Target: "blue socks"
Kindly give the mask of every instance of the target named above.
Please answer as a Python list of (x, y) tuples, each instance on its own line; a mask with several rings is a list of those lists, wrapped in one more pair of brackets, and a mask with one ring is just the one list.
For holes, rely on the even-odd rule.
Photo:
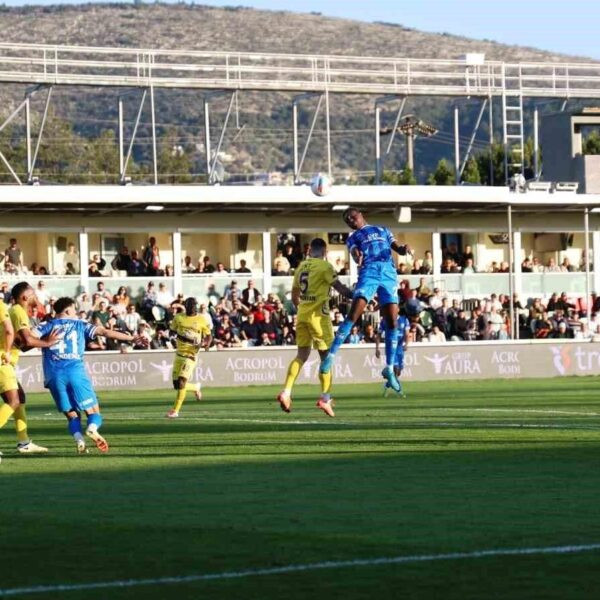
[(339, 326), (337, 331), (333, 342), (331, 347), (329, 351), (329, 355), (335, 355), (350, 333), (353, 326), (354, 322), (346, 318), (343, 323)]
[(393, 329), (387, 329), (385, 333), (385, 346), (386, 366), (390, 366), (393, 367), (395, 357), (398, 345), (399, 331), (397, 327)]
[(101, 414), (97, 413), (93, 413), (88, 415), (87, 420), (87, 425), (89, 429), (93, 425), (97, 431), (101, 427), (103, 420)]
[(82, 433), (81, 420), (80, 416), (68, 420), (68, 430), (71, 435), (76, 436), (78, 433), (80, 437)]

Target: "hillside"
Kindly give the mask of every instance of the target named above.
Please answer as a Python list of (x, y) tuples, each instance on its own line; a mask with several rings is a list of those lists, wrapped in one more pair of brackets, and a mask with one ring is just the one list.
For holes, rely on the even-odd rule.
[[(477, 41), (445, 34), (425, 33), (398, 25), (365, 23), (310, 14), (261, 11), (242, 7), (216, 8), (199, 5), (174, 5), (88, 4), (75, 6), (0, 7), (0, 29), (4, 41), (83, 45), (303, 53), (435, 58), (455, 58), (467, 52), (485, 52), (488, 59), (564, 61), (567, 57), (526, 47), (507, 46), (490, 41)], [(226, 139), (225, 149), (232, 157), (231, 172), (289, 170), (291, 146), (291, 95), (245, 93), (240, 96), (239, 119), (244, 128), (232, 144), (235, 129)], [(340, 130), (333, 135), (336, 170), (350, 169), (363, 171), (372, 169), (372, 98), (336, 97), (332, 107), (332, 128)], [(117, 90), (84, 90), (77, 93), (72, 88), (55, 90), (54, 111), (72, 122), (77, 133), (94, 138), (104, 129), (115, 129)], [(164, 133), (168, 128), (189, 151), (196, 170), (201, 170), (202, 128), (202, 111), (199, 93), (159, 91), (157, 97), (159, 131)], [(405, 112), (415, 112), (444, 132), (450, 132), (450, 102), (417, 98), (409, 102)], [(449, 143), (434, 139), (417, 143), (417, 164), (421, 177), (442, 156), (451, 154)], [(322, 168), (323, 160), (319, 146), (323, 139), (321, 134), (307, 156), (306, 171)], [(0, 100), (6, 111), (23, 92), (16, 86), (2, 86), (0, 90)], [(463, 132), (467, 136), (477, 108), (471, 105), (462, 110)], [(402, 162), (402, 144), (400, 140), (389, 162), (396, 169)], [(215, 103), (213, 118), (217, 124), (225, 111), (225, 100)], [(136, 146), (136, 158), (142, 162), (148, 157), (147, 145)], [(141, 136), (148, 136), (148, 118), (144, 118)], [(310, 115), (302, 112), (304, 127), (309, 123)], [(135, 108), (132, 104), (126, 117), (132, 120)]]

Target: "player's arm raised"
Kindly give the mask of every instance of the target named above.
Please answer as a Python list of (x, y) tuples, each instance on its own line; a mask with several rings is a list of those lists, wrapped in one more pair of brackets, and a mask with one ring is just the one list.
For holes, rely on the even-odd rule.
[(137, 339), (137, 337), (131, 334), (118, 331), (106, 328), (102, 326), (96, 326), (95, 331), (95, 336), (100, 336), (117, 340), (130, 343), (134, 343)]

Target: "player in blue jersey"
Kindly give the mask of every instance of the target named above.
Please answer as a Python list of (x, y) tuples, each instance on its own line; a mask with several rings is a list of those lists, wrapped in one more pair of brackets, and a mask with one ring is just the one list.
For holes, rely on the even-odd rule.
[(387, 332), (385, 340), (386, 365), (381, 374), (386, 379), (392, 389), (398, 393), (401, 389), (400, 384), (394, 372), (394, 360), (398, 343), (397, 319), (398, 315), (398, 287), (396, 270), (392, 258), (392, 250), (402, 255), (411, 254), (409, 245), (399, 245), (390, 230), (384, 227), (368, 225), (360, 210), (350, 207), (343, 212), (344, 222), (354, 231), (348, 236), (347, 244), (350, 254), (359, 267), (359, 277), (354, 291), (352, 305), (346, 318), (337, 330), (334, 341), (327, 356), (321, 363), (320, 372), (327, 373), (331, 369), (336, 353), (347, 338), (354, 324), (363, 313), (368, 303), (377, 293), (382, 315), (386, 322)]
[(50, 347), (42, 350), (43, 358), (44, 386), (49, 389), (59, 411), (64, 413), (68, 421), (68, 430), (75, 439), (78, 453), (87, 453), (81, 422), (81, 413), (85, 412), (87, 419), (86, 435), (94, 441), (98, 449), (103, 453), (108, 451), (108, 444), (99, 432), (103, 420), (91, 381), (86, 371), (83, 359), (86, 342), (99, 336), (103, 336), (131, 343), (135, 338), (131, 335), (93, 325), (77, 318), (75, 302), (72, 298), (61, 297), (54, 304), (56, 319), (41, 324), (32, 331), (35, 336), (43, 338), (54, 332), (60, 335), (60, 340)]
[[(408, 332), (410, 328), (410, 324), (406, 315), (401, 310), (397, 319), (398, 339), (398, 343), (396, 353), (394, 359), (394, 372), (398, 381), (404, 367), (404, 355), (408, 340)], [(385, 337), (387, 334), (387, 328), (385, 319), (381, 319), (379, 329), (376, 338), (376, 345), (375, 354), (378, 359), (381, 355), (379, 347), (381, 336)], [(384, 385), (384, 394), (385, 396), (391, 387), (387, 380)], [(403, 393), (401, 384), (398, 393)]]

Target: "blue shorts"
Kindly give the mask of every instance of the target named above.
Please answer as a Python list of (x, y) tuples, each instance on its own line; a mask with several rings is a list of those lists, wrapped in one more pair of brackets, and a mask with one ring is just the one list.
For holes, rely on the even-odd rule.
[(363, 298), (368, 302), (372, 300), (377, 293), (380, 305), (393, 304), (398, 304), (398, 286), (396, 270), (392, 263), (387, 261), (367, 264), (360, 269), (358, 279), (352, 299)]
[(67, 412), (73, 410), (80, 412), (92, 409), (99, 404), (92, 386), (92, 383), (84, 367), (58, 369), (50, 378), (45, 381), (45, 387), (49, 389), (59, 412)]

